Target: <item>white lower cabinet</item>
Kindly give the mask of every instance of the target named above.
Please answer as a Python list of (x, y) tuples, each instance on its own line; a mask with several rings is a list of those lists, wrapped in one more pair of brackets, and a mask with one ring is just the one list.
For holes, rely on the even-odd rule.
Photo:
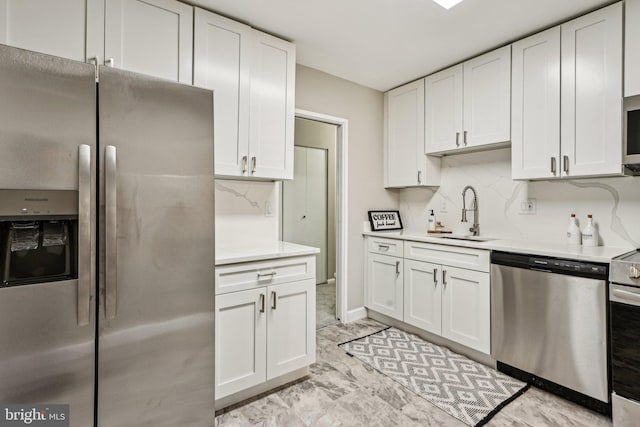
[[(216, 294), (215, 358), (216, 401), (246, 390), (315, 363), (315, 277), (286, 281), (285, 260), (274, 260), (271, 268), (268, 261), (262, 261), (227, 265), (216, 268), (216, 282), (237, 277), (239, 286), (246, 286), (246, 275), (255, 274), (255, 288)], [(290, 258), (291, 263), (309, 266), (309, 271), (315, 271), (315, 257)], [(216, 290), (235, 288), (231, 286), (226, 288), (217, 283)], [(301, 276), (293, 274), (288, 277), (295, 278)], [(243, 269), (248, 273), (240, 274)]]
[(393, 251), (398, 257), (377, 253), (385, 247), (396, 247), (401, 240), (386, 239), (375, 237), (368, 237), (366, 301), (367, 308), (486, 354), (490, 354), (490, 292), (489, 251), (478, 249), (409, 241), (404, 241), (404, 247)]
[(393, 318), (403, 320), (403, 258), (395, 257), (373, 253), (368, 253), (368, 268), (367, 273), (368, 283), (367, 304), (369, 308)]

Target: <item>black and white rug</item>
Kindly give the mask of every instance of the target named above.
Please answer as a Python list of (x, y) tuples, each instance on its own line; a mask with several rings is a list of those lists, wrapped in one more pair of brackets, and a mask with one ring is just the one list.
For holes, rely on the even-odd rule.
[(479, 426), (484, 424), (501, 409), (525, 391), (528, 386), (524, 383), (440, 346), (427, 342), (420, 338), (392, 327), (388, 327), (376, 333), (347, 342), (338, 345), (350, 355), (358, 358), (466, 424), (470, 426)]

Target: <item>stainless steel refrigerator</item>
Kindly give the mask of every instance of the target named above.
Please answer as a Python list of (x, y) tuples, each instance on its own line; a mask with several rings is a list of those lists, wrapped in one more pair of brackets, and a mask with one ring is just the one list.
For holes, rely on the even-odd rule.
[(70, 425), (75, 427), (100, 426), (202, 426), (214, 424), (214, 262), (213, 92), (106, 67), (98, 67), (0, 45), (0, 290), (0, 403), (70, 404)]

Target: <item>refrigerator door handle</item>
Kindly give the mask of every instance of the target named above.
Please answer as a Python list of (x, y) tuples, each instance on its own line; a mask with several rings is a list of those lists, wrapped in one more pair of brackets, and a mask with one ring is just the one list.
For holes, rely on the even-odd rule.
[(116, 147), (110, 145), (105, 147), (105, 232), (106, 236), (105, 249), (105, 315), (106, 319), (114, 319), (117, 311), (117, 195), (116, 174), (117, 170), (116, 155)]
[(91, 147), (85, 144), (79, 145), (78, 194), (78, 271), (77, 298), (77, 321), (79, 326), (85, 326), (89, 324), (90, 316), (91, 292), (93, 279), (92, 270), (92, 253), (91, 249), (92, 241), (91, 218), (91, 202), (92, 198), (91, 189)]

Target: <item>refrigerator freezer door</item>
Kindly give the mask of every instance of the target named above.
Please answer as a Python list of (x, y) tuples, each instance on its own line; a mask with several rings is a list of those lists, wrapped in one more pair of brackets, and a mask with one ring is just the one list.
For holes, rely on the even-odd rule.
[(70, 404), (72, 427), (92, 426), (94, 415), (95, 304), (95, 238), (95, 215), (96, 101), (95, 68), (90, 65), (0, 45), (0, 189), (65, 190), (79, 191), (79, 230), (81, 254), (79, 258), (78, 275), (81, 280), (69, 280), (4, 288), (0, 288), (0, 403)]
[(106, 243), (105, 254), (101, 254), (100, 269), (98, 398), (98, 427), (148, 426), (161, 427), (214, 425), (214, 210), (212, 92), (197, 88), (145, 77), (121, 70), (101, 67), (99, 84), (101, 199), (100, 241)]

